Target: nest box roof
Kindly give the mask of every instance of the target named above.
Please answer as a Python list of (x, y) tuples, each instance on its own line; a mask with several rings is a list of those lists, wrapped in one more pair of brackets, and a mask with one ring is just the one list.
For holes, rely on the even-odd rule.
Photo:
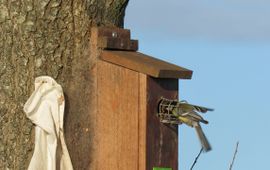
[(187, 79), (191, 79), (192, 75), (192, 71), (176, 65), (163, 61), (147, 55), (138, 52), (132, 51), (123, 51), (107, 50), (103, 50), (100, 56), (101, 59), (108, 62), (136, 71), (142, 73), (146, 74), (153, 77), (160, 78), (168, 78)]
[(94, 27), (91, 31), (91, 36), (97, 38), (97, 45), (102, 51), (100, 57), (102, 60), (136, 71), (153, 77), (160, 78), (168, 78), (187, 79), (191, 79), (192, 75), (192, 71), (178, 66), (155, 58), (135, 51), (139, 50), (138, 49), (138, 40), (132, 40), (130, 34), (130, 30), (126, 29), (119, 28), (99, 27)]

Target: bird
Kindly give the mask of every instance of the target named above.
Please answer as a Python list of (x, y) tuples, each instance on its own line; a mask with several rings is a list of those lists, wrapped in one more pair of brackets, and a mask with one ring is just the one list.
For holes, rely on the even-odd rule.
[(176, 107), (172, 110), (172, 114), (178, 118), (181, 122), (191, 127), (195, 128), (198, 137), (204, 151), (207, 152), (211, 150), (212, 149), (210, 144), (205, 135), (201, 127), (200, 123), (208, 124), (208, 121), (206, 120), (200, 115), (197, 112), (205, 113), (209, 111), (214, 111), (214, 109), (209, 108), (195, 105), (191, 104), (184, 100), (177, 102)]
[(166, 112), (170, 112), (175, 118), (179, 120), (180, 124), (183, 123), (191, 127), (195, 128), (198, 137), (200, 142), (203, 149), (203, 151), (207, 152), (211, 150), (212, 149), (210, 144), (205, 135), (200, 124), (201, 123), (208, 124), (208, 121), (203, 118), (198, 112), (203, 113), (205, 113), (209, 111), (214, 111), (214, 109), (209, 108), (191, 104), (184, 100), (180, 101), (171, 100), (163, 98), (163, 102), (159, 102), (162, 106), (162, 103), (166, 103), (165, 108), (166, 106)]

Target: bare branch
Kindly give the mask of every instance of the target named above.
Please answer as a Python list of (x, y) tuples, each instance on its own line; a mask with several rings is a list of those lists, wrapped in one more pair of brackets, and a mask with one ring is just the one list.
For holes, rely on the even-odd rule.
[(232, 170), (232, 166), (233, 167), (236, 156), (238, 149), (239, 141), (237, 141), (235, 150), (232, 161), (230, 165), (229, 170)]
[(195, 165), (197, 162), (197, 161), (201, 154), (203, 150), (203, 149), (202, 147), (199, 153), (195, 159), (190, 169), (191, 170), (192, 170)]

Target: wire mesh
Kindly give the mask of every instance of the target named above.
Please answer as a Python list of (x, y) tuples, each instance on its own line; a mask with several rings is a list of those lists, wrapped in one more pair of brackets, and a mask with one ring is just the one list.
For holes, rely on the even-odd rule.
[(181, 122), (172, 112), (173, 109), (177, 109), (178, 105), (178, 101), (177, 100), (173, 100), (167, 99), (162, 97), (160, 100), (158, 107), (158, 111), (157, 115), (162, 123), (177, 124), (181, 124)]

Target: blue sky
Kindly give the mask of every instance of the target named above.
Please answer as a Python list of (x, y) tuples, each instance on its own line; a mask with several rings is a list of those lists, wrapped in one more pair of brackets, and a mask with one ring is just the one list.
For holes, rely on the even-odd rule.
[[(133, 39), (139, 39), (139, 51), (190, 69), (194, 71), (192, 80), (179, 80), (180, 99), (185, 99), (192, 103), (212, 107), (216, 110), (204, 116), (211, 123), (203, 128), (213, 148), (211, 152), (202, 154), (194, 170), (228, 170), (237, 141), (239, 141), (238, 153), (234, 165), (234, 170), (245, 170), (270, 169), (269, 161), (270, 146), (270, 136), (268, 132), (270, 128), (269, 98), (270, 94), (270, 54), (270, 12), (269, 8), (270, 2), (265, 0), (228, 0), (224, 1), (218, 0), (207, 0), (203, 1), (195, 0), (171, 0), (167, 1), (155, 0), (131, 0), (126, 12), (125, 28), (131, 29)], [(179, 132), (180, 145), (179, 150), (179, 169), (184, 170), (189, 169), (200, 148), (194, 129), (181, 125)]]

